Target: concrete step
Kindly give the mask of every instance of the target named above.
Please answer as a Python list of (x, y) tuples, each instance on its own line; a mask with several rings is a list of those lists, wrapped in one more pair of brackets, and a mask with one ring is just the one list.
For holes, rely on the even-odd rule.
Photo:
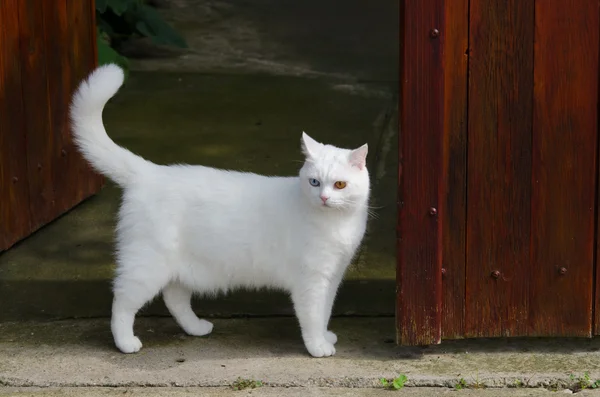
[(132, 355), (120, 354), (113, 345), (108, 319), (76, 320), (42, 323), (6, 323), (0, 325), (0, 385), (11, 387), (140, 387), (158, 388), (170, 386), (187, 387), (226, 387), (241, 379), (259, 381), (267, 387), (381, 388), (380, 379), (407, 375), (406, 386), (460, 388), (503, 387), (530, 388), (544, 387), (554, 389), (590, 387), (600, 378), (600, 339), (513, 339), (445, 341), (440, 345), (427, 347), (398, 347), (393, 342), (394, 333), (394, 318), (335, 318), (330, 328), (339, 335), (335, 357), (317, 359), (310, 357), (304, 349), (295, 317), (278, 318), (214, 319), (215, 328), (211, 336), (198, 338), (186, 336), (171, 318), (139, 318), (136, 323), (136, 333), (145, 345), (140, 352)]
[[(8, 388), (4, 390), (0, 389), (0, 396), (30, 397), (52, 397), (56, 396), (75, 397), (107, 397), (116, 396), (135, 397), (139, 396), (158, 397), (183, 397), (194, 396), (215, 397), (228, 396), (279, 397), (304, 397), (319, 396), (352, 397), (358, 396), (365, 397), (389, 397), (395, 394), (383, 389), (298, 387), (292, 388), (267, 387), (233, 392), (231, 388), (189, 388), (159, 387), (157, 388)], [(556, 392), (543, 389), (511, 389), (507, 388), (499, 389), (463, 390), (458, 393), (454, 389), (440, 388), (421, 388), (411, 387), (402, 389), (398, 395), (420, 397), (445, 396), (469, 397), (473, 396), (484, 397), (495, 397), (556, 396)], [(600, 396), (600, 391), (587, 390), (576, 394), (579, 396)]]

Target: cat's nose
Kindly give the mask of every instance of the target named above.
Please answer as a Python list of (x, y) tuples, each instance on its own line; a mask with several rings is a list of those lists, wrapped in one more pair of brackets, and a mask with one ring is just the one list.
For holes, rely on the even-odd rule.
[(321, 195), (320, 197), (324, 204), (325, 204), (329, 197), (328, 197)]

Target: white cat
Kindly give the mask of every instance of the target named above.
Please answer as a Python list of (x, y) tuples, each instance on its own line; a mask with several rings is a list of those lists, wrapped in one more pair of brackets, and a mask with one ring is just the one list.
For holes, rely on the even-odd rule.
[(336, 335), (327, 329), (334, 299), (343, 275), (365, 234), (369, 193), (369, 176), (366, 166), (367, 144), (352, 151), (318, 143), (303, 132), (302, 147), (306, 160), (297, 177), (270, 177), (198, 166), (179, 165), (163, 166), (152, 163), (115, 144), (107, 135), (103, 125), (102, 112), (107, 101), (119, 90), (124, 78), (122, 70), (115, 65), (106, 65), (95, 70), (80, 86), (73, 99), (71, 114), (74, 137), (85, 158), (98, 170), (124, 188), (117, 229), (117, 272), (115, 280), (111, 327), (116, 346), (124, 353), (138, 352), (143, 345), (133, 331), (135, 313), (161, 292), (168, 310), (187, 334), (199, 336), (209, 334), (214, 327), (211, 323), (196, 316), (191, 307), (192, 293), (209, 294), (243, 287), (248, 288), (264, 287), (282, 289), (290, 293), (306, 349), (314, 358), (335, 355)]

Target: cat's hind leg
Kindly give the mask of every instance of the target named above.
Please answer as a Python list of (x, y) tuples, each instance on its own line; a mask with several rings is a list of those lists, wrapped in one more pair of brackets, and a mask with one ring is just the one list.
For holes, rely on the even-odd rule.
[(213, 324), (203, 319), (198, 318), (192, 309), (191, 304), (192, 291), (179, 283), (171, 282), (163, 289), (163, 298), (166, 306), (176, 321), (188, 335), (197, 336), (203, 336), (211, 333), (213, 328)]
[[(115, 344), (120, 351), (124, 353), (134, 353), (139, 351), (142, 346), (140, 339), (134, 335), (133, 327), (136, 313), (147, 303), (160, 293), (161, 289), (168, 283), (170, 275), (165, 267), (158, 267), (140, 266), (137, 268), (133, 267), (128, 269), (122, 267), (114, 282), (114, 295), (112, 309), (111, 328)], [(138, 272), (139, 269), (143, 269), (143, 273)]]

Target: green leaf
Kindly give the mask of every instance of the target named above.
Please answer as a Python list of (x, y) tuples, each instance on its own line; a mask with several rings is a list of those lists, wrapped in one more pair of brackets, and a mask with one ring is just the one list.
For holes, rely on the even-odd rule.
[(405, 384), (408, 379), (406, 375), (403, 374), (398, 377), (399, 378), (394, 379), (392, 384), (394, 389), (398, 390), (404, 387)]
[(142, 4), (133, 11), (136, 21), (135, 26), (139, 33), (152, 39), (155, 44), (170, 45), (182, 48), (187, 48), (187, 44), (184, 38), (177, 33), (162, 17), (159, 12), (150, 7)]
[(109, 8), (117, 15), (120, 16), (128, 10), (137, 5), (137, 2), (134, 0), (106, 0)]
[(109, 37), (113, 35), (114, 31), (111, 25), (107, 22), (100, 16), (98, 16), (96, 22), (97, 26), (99, 29), (99, 33), (103, 35), (108, 35)]
[(108, 0), (96, 0), (95, 3), (96, 10), (102, 13), (106, 12), (107, 7), (108, 3)]
[(139, 21), (136, 23), (136, 27), (139, 32), (143, 35), (147, 37), (153, 37), (154, 35), (154, 33), (147, 24), (143, 21)]
[(106, 64), (114, 63), (120, 66), (124, 71), (126, 77), (128, 76), (129, 68), (128, 59), (119, 54), (112, 48), (109, 45), (109, 44), (98, 35), (97, 40), (98, 62), (99, 66)]
[(187, 44), (184, 38), (168, 23), (164, 20), (159, 12), (152, 7), (146, 5), (143, 0), (96, 0), (97, 26), (113, 40), (125, 40), (133, 34), (138, 34), (150, 38), (155, 44), (173, 46), (181, 48), (187, 48)]

